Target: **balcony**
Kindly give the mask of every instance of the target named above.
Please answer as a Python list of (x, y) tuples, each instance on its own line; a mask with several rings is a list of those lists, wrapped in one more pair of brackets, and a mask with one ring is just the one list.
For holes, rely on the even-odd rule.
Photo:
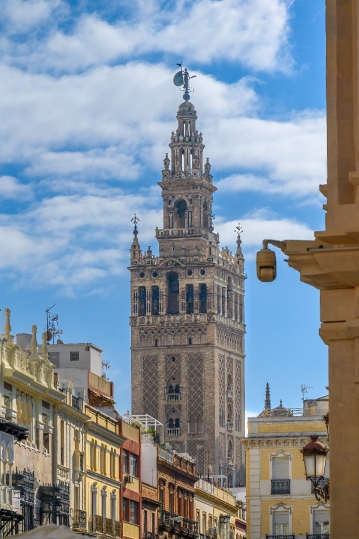
[(266, 539), (295, 539), (295, 535), (291, 535), (293, 534), (289, 535), (266, 535)]
[(329, 533), (325, 533), (323, 534), (308, 534), (306, 535), (306, 539), (330, 539), (330, 535)]
[(160, 510), (159, 523), (159, 527), (164, 527), (169, 528), (171, 527), (171, 523), (170, 520), (171, 516), (169, 512), (167, 511), (162, 510), (161, 512)]
[(120, 537), (120, 522), (97, 515), (94, 515), (90, 520), (89, 525), (89, 529), (91, 533), (97, 532), (113, 537)]
[(170, 436), (179, 436), (183, 433), (182, 432), (180, 428), (167, 428), (166, 431), (167, 435)]
[[(290, 494), (290, 479), (272, 479), (271, 482), (271, 494), (274, 495), (279, 495)], [(292, 536), (287, 536), (290, 537)]]
[(190, 519), (184, 518), (182, 522), (182, 533), (191, 536), (197, 536), (198, 534), (198, 522)]
[(86, 515), (86, 511), (80, 510), (74, 510), (73, 515), (73, 521), (72, 528), (75, 529), (86, 529), (86, 522), (87, 518)]
[(233, 422), (231, 421), (232, 422), (227, 421), (227, 431), (232, 432), (233, 430)]
[(169, 391), (166, 395), (167, 402), (168, 401), (180, 401), (181, 399), (181, 393), (174, 393), (176, 392), (169, 393)]

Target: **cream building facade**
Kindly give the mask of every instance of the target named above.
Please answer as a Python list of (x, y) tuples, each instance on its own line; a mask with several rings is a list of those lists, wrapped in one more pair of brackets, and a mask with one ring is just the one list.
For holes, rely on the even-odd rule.
[(195, 512), (195, 516), (198, 523), (198, 530), (200, 539), (204, 539), (212, 537), (218, 537), (221, 539), (236, 539), (236, 519), (238, 519), (238, 507), (236, 498), (232, 493), (225, 489), (217, 486), (203, 479), (199, 479), (195, 485), (195, 498), (194, 502)]
[[(293, 410), (285, 408), (282, 403), (276, 408), (271, 408), (267, 397), (265, 410), (257, 417), (248, 419), (248, 437), (242, 441), (246, 449), (247, 477), (247, 493), (246, 497), (247, 511), (247, 538), (252, 539), (270, 539), (278, 536), (290, 539), (329, 539), (329, 505), (316, 500), (310, 482), (306, 480), (303, 459), (300, 450), (308, 441), (311, 434), (316, 434), (324, 444), (328, 445), (327, 432), (323, 417), (328, 411), (328, 397), (315, 400), (305, 400), (302, 410)], [(326, 469), (326, 476), (329, 477), (329, 458)]]

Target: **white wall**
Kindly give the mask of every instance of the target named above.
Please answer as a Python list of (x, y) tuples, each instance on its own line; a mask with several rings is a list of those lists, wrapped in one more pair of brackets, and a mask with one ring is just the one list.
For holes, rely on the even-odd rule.
[[(70, 368), (77, 369), (84, 369), (89, 370), (98, 376), (102, 377), (102, 350), (89, 343), (82, 343), (78, 344), (64, 344), (48, 345), (49, 353), (55, 352), (59, 352), (59, 368), (62, 369)], [(79, 361), (70, 361), (70, 352), (77, 351), (79, 352)]]
[(152, 436), (144, 434), (143, 436), (142, 434), (141, 453), (142, 481), (152, 486), (157, 486), (157, 447), (150, 441), (150, 437), (152, 441)]

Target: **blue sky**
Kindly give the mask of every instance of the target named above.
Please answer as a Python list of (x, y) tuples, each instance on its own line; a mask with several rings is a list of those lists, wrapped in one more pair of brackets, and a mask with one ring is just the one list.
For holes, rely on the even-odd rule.
[(246, 259), (246, 409), (258, 413), (263, 407), (265, 383), (270, 382), (273, 405), (300, 406), (300, 384), (311, 386), (308, 397), (319, 397), (327, 392), (327, 351), (319, 336), (319, 293), (301, 282), (278, 254), (278, 280), (264, 285), (256, 280), (254, 257), (263, 238), (288, 239), (312, 239), (314, 230), (323, 230), (324, 214), (318, 184), (326, 182), (324, 0), (183, 0), (175, 1), (135, 0), (2, 0), (0, 7), (0, 243), (1, 309), (11, 307), (13, 333), (27, 332), (35, 322), (41, 332), (45, 324), (45, 308), (56, 302), (64, 342), (93, 342), (104, 348), (104, 357), (112, 366), (107, 375), (115, 381), (118, 410), (124, 411), (130, 407), (129, 296), (128, 255), (132, 239), (130, 218), (135, 211), (141, 218), (139, 239), (143, 250), (150, 244), (155, 252), (154, 228), (161, 225), (160, 171), (182, 95), (171, 82), (179, 60), (195, 75), (193, 99), (218, 192), (215, 196), (215, 224), (223, 246), (235, 247), (234, 228), (239, 220), (243, 228), (243, 247)]

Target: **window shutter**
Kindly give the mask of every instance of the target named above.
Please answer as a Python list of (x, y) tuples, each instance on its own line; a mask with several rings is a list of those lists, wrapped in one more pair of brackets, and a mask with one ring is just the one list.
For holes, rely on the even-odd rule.
[(329, 511), (314, 511), (314, 524), (317, 523), (322, 523), (329, 522)]
[(289, 479), (289, 459), (287, 458), (274, 458), (273, 461), (273, 479)]
[(273, 513), (273, 522), (274, 526), (280, 524), (285, 524), (289, 525), (289, 512), (283, 511), (276, 511), (274, 512)]

